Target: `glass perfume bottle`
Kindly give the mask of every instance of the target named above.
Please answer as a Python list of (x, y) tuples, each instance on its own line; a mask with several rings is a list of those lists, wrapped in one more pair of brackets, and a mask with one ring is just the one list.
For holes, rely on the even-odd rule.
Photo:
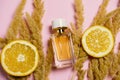
[(67, 27), (66, 22), (64, 19), (57, 19), (52, 22), (52, 27), (53, 33), (51, 37), (52, 41), (53, 50), (54, 54), (54, 66), (57, 68), (62, 68), (72, 66), (74, 63), (74, 53), (72, 40), (71, 36), (71, 32), (69, 28)]

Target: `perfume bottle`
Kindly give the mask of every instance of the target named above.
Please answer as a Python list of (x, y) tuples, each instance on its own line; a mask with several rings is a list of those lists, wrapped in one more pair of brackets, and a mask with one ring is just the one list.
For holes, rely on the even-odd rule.
[(65, 20), (63, 19), (57, 19), (52, 22), (52, 27), (53, 33), (51, 37), (52, 41), (52, 45), (54, 54), (54, 66), (57, 68), (62, 68), (72, 66), (74, 63), (74, 53), (72, 40), (71, 36), (71, 32), (69, 28), (68, 28)]

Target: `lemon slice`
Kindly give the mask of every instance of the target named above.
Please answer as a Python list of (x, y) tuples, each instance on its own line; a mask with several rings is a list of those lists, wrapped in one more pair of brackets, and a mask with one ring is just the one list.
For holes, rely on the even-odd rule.
[(108, 54), (112, 49), (114, 45), (114, 41), (113, 36), (110, 30), (104, 27), (105, 26), (98, 26), (100, 25), (91, 27), (90, 28), (86, 30), (82, 37), (82, 44), (85, 51), (90, 55), (94, 57), (102, 57)]
[(24, 76), (28, 75), (34, 71), (37, 66), (38, 62), (38, 52), (35, 46), (28, 42), (23, 40), (17, 40), (12, 42), (11, 42), (5, 46), (3, 50), (2, 49), (1, 58), (1, 63), (4, 70), (9, 74), (15, 76)]

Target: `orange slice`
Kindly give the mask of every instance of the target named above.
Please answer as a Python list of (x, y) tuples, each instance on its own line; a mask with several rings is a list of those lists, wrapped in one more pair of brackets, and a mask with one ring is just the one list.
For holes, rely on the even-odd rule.
[(100, 25), (91, 27), (85, 31), (85, 32), (82, 37), (82, 44), (85, 51), (90, 55), (94, 57), (102, 57), (108, 54), (112, 49), (114, 45), (114, 41), (113, 36), (110, 30), (102, 26), (98, 26)]
[(2, 49), (1, 58), (1, 63), (4, 70), (9, 74), (15, 76), (24, 76), (28, 75), (33, 72), (36, 68), (38, 63), (38, 52), (35, 46), (28, 42), (23, 40), (17, 40), (12, 42), (11, 42), (5, 46), (3, 50)]

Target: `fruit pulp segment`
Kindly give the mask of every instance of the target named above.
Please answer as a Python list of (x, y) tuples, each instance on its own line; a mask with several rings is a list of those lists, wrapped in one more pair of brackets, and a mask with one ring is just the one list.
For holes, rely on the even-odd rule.
[(106, 51), (110, 45), (110, 41), (109, 34), (105, 31), (99, 30), (101, 29), (97, 29), (92, 31), (87, 35), (86, 40), (86, 42), (89, 49), (94, 52), (97, 53)]
[(9, 70), (13, 71), (14, 72), (25, 72), (29, 70), (34, 66), (35, 62), (35, 54), (33, 50), (28, 46), (26, 46), (22, 44), (17, 43), (17, 44), (12, 45), (11, 47), (6, 50), (5, 55), (5, 63)]

